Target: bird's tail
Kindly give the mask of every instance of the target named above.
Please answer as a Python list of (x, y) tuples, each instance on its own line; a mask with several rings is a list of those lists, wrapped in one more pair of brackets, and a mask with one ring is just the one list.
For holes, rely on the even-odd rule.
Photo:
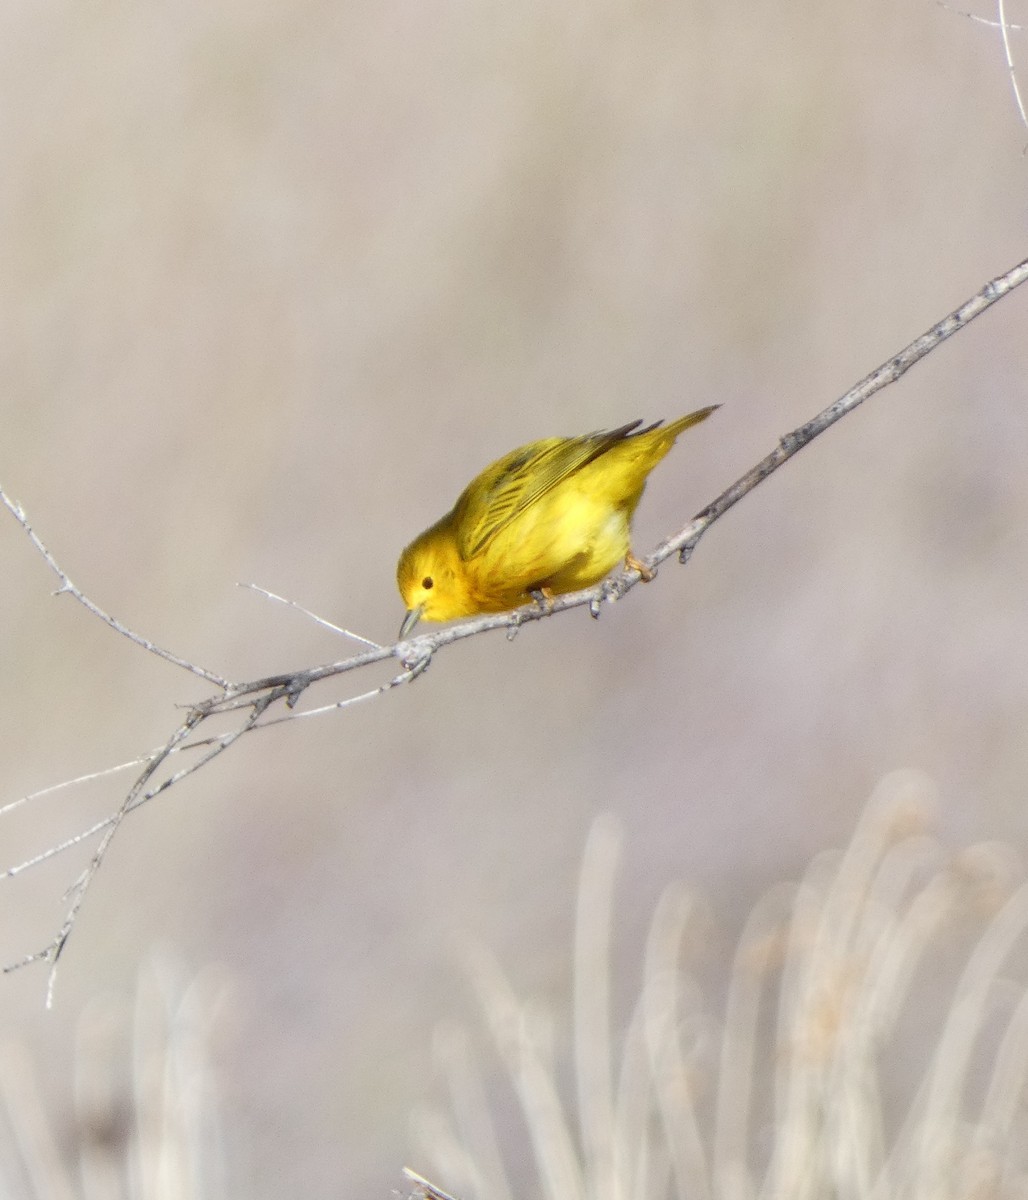
[(691, 413), (669, 423), (666, 427), (666, 432), (672, 442), (676, 439), (681, 432), (707, 419), (721, 405), (711, 405)]

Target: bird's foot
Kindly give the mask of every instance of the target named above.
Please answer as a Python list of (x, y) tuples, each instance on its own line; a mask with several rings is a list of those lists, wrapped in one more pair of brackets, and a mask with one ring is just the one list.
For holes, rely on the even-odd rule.
[(542, 611), (547, 615), (552, 612), (555, 595), (553, 590), (546, 586), (529, 589), (529, 594)]
[(654, 579), (656, 575), (656, 571), (637, 558), (630, 550), (626, 556), (625, 563), (626, 569), (632, 569), (638, 572), (640, 577), (643, 582), (649, 582)]

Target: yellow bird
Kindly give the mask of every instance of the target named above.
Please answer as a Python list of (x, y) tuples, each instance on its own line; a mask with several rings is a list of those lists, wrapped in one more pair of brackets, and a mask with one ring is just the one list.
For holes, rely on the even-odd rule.
[(701, 409), (663, 426), (660, 422), (638, 431), (639, 419), (616, 429), (569, 438), (548, 438), (517, 448), (488, 467), (467, 486), (451, 510), (404, 549), (397, 566), (397, 583), (407, 609), (399, 637), (405, 638), (420, 619), (439, 621), (510, 609), (527, 603), (533, 598), (575, 591), (594, 585), (622, 561), (648, 579), (651, 575), (630, 551), (630, 524), (650, 472), (666, 455), (681, 432), (709, 417), (717, 405)]

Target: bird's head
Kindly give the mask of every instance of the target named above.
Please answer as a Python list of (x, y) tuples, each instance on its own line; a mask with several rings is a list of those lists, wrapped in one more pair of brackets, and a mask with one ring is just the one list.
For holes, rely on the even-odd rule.
[(400, 632), (401, 640), (410, 634), (419, 619), (442, 622), (469, 613), (466, 583), (452, 535), (441, 521), (423, 533), (404, 549), (397, 565), (397, 584), (407, 610)]

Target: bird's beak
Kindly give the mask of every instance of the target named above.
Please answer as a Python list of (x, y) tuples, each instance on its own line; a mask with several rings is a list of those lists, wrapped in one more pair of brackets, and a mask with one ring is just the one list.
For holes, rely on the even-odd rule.
[(402, 623), (399, 634), (399, 640), (402, 641), (409, 635), (422, 616), (424, 606), (422, 605), (413, 609), (408, 610)]

